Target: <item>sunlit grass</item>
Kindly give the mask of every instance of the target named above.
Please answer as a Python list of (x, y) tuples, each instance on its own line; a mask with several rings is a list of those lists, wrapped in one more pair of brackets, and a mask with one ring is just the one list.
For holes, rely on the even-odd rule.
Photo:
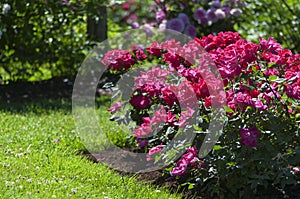
[(41, 101), (37, 103), (23, 104), (24, 103), (4, 104), (0, 104), (0, 131), (1, 135), (0, 140), (0, 192), (1, 198), (130, 198), (181, 198), (177, 195), (172, 195), (165, 189), (155, 187), (139, 182), (134, 178), (122, 177), (106, 167), (105, 165), (93, 163), (80, 155), (85, 149), (85, 148), (76, 132), (71, 110), (71, 102), (67, 101), (58, 102), (45, 101)]

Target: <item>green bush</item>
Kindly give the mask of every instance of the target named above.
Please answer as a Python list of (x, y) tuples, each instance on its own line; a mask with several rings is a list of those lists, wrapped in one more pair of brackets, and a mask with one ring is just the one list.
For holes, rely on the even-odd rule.
[(86, 51), (94, 44), (87, 39), (87, 18), (99, 19), (101, 14), (97, 10), (105, 1), (86, 1), (77, 0), (47, 1), (41, 0), (29, 1), (5, 0), (0, 6), (2, 12), (0, 16), (0, 43), (1, 47), (0, 52), (0, 80), (15, 80), (20, 79), (33, 80), (29, 78), (46, 78), (56, 76), (72, 76), (76, 74), (76, 70), (84, 58)]
[(242, 34), (247, 39), (255, 41), (260, 37), (267, 37), (271, 35), (273, 37), (280, 43), (282, 43), (283, 47), (291, 49), (293, 52), (298, 53), (300, 52), (300, 43), (299, 30), (300, 24), (299, 20), (300, 10), (300, 5), (298, 0), (260, 0), (254, 1), (246, 0), (246, 6), (243, 10), (243, 16), (241, 14), (239, 26), (236, 23), (235, 30)]

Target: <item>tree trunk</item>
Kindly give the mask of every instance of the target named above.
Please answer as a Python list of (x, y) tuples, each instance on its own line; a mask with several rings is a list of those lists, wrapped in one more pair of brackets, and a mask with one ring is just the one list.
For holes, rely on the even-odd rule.
[(107, 39), (107, 13), (106, 6), (102, 6), (95, 8), (90, 4), (89, 6), (88, 4), (87, 15), (87, 29), (88, 39), (99, 42), (101, 42)]

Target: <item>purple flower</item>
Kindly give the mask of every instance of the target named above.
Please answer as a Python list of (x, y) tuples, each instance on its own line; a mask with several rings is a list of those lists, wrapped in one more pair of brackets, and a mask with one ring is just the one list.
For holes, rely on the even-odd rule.
[(221, 9), (217, 9), (215, 12), (216, 17), (219, 19), (224, 19), (226, 17), (226, 13)]
[(149, 24), (144, 24), (143, 27), (143, 29), (147, 37), (149, 37), (153, 36), (154, 32), (153, 31), (153, 27)]
[(224, 6), (224, 8), (223, 6), (221, 10), (222, 10), (225, 14), (228, 18), (230, 15), (230, 11), (231, 11), (229, 7)]
[(216, 15), (215, 14), (215, 10), (214, 9), (210, 9), (208, 10), (207, 11), (207, 18), (208, 20), (213, 22), (213, 23), (217, 21), (218, 21), (218, 19)]
[(179, 13), (178, 18), (179, 18), (186, 24), (190, 24), (190, 22), (188, 16), (184, 13)]
[(209, 20), (205, 17), (206, 18), (202, 18), (199, 20), (198, 21), (199, 24), (207, 25)]
[(258, 138), (260, 133), (259, 132), (256, 127), (256, 126), (253, 127), (249, 129), (247, 128), (242, 128), (240, 131), (241, 140), (241, 144), (253, 148), (258, 146), (257, 139)]
[(196, 33), (197, 34), (195, 26), (191, 25), (188, 25), (185, 29), (184, 34), (185, 34), (193, 38), (196, 37)]
[(161, 9), (157, 11), (156, 14), (156, 20), (159, 22), (163, 21), (166, 17), (164, 11)]
[(180, 32), (183, 32), (184, 30), (184, 22), (181, 20), (183, 19), (175, 18), (167, 22), (167, 28), (173, 30)]
[(201, 19), (206, 17), (206, 11), (201, 8), (197, 8), (194, 12), (194, 16), (193, 14), (195, 20), (200, 21), (198, 20), (202, 20)]
[(210, 5), (210, 6), (214, 8), (220, 8), (221, 6), (220, 0), (214, 0), (208, 4)]
[(231, 8), (230, 14), (233, 16), (237, 17), (241, 15), (242, 14), (242, 10), (238, 8), (233, 8), (232, 10)]
[(144, 147), (148, 146), (148, 140), (137, 138), (136, 141), (138, 143), (140, 147)]
[(136, 29), (139, 28), (139, 23), (138, 22), (134, 22), (131, 24), (132, 28)]
[(246, 5), (244, 1), (238, 1), (236, 2), (237, 6), (242, 7), (246, 7)]

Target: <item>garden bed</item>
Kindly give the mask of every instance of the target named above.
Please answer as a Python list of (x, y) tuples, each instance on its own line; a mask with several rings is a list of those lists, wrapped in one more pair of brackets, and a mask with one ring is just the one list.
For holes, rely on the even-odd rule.
[[(163, 169), (158, 169), (154, 171), (148, 172), (136, 173), (132, 173), (115, 170), (116, 167), (127, 168), (130, 164), (130, 158), (126, 157), (127, 153), (121, 154), (120, 153), (116, 153), (112, 150), (104, 150), (97, 152), (93, 152), (93, 154), (89, 153), (84, 153), (83, 156), (87, 158), (91, 161), (95, 163), (105, 164), (106, 165), (113, 169), (122, 176), (136, 177), (137, 179), (150, 184), (162, 187), (167, 187), (173, 193), (178, 193), (182, 194), (184, 198), (191, 199), (189, 198), (198, 199), (208, 199), (209, 197), (204, 196), (204, 194), (200, 192), (196, 192), (200, 190), (190, 190), (186, 187), (182, 187), (180, 181), (176, 181), (172, 178), (170, 174), (166, 173)], [(250, 195), (249, 199), (283, 199), (283, 198), (290, 199), (296, 199), (300, 198), (300, 183), (296, 186), (289, 186), (284, 190), (276, 189), (276, 187), (270, 187), (268, 191), (266, 191), (256, 194), (255, 198)]]

